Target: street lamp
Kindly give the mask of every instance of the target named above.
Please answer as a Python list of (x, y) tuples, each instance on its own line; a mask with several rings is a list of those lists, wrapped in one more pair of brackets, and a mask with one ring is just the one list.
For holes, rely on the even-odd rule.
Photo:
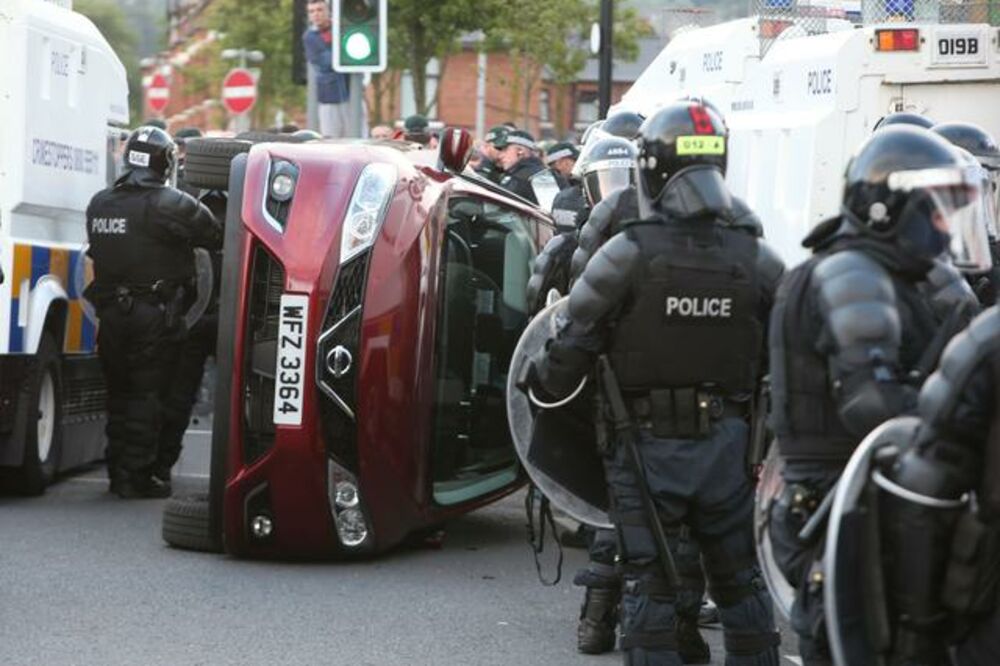
[(259, 50), (252, 50), (241, 48), (238, 49), (230, 48), (222, 50), (221, 57), (227, 60), (238, 59), (241, 68), (246, 68), (247, 62), (256, 63), (262, 62), (265, 58), (265, 54)]

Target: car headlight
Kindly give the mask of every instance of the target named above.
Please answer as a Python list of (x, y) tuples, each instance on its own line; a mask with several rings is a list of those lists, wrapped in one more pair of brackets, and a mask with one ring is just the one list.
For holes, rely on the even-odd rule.
[(342, 234), (340, 260), (342, 264), (372, 245), (380, 227), (390, 200), (394, 192), (397, 179), (396, 169), (393, 165), (384, 163), (374, 163), (366, 166), (362, 171), (352, 195), (344, 222)]

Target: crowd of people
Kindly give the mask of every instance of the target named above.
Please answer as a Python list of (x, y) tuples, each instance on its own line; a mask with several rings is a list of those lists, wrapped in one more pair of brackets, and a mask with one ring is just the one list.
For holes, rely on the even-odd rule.
[[(915, 114), (892, 114), (881, 121), (847, 166), (841, 213), (818, 224), (803, 241), (813, 256), (790, 271), (766, 244), (762, 220), (725, 185), (729, 132), (724, 117), (707, 99), (687, 98), (664, 107), (648, 118), (624, 111), (591, 126), (579, 142), (540, 143), (512, 123), (491, 128), (472, 156), (470, 168), (479, 177), (551, 212), (558, 232), (537, 258), (527, 295), (536, 312), (562, 294), (570, 297), (558, 331), (517, 381), (540, 404), (560, 401), (590, 375), (600, 384), (593, 426), (599, 433), (614, 528), (581, 531), (591, 561), (574, 579), (586, 589), (577, 631), (580, 652), (599, 653), (621, 647), (627, 665), (709, 663), (711, 651), (697, 629), (704, 602), (711, 598), (724, 629), (727, 664), (777, 666), (780, 662), (772, 598), (761, 577), (753, 529), (754, 491), (762, 459), (761, 433), (773, 442), (783, 464), (784, 490), (770, 508), (768, 528), (775, 559), (795, 595), (790, 618), (804, 665), (832, 664), (824, 575), (825, 511), (851, 454), (876, 427), (898, 415), (918, 415), (921, 425), (880, 464), (876, 521), (856, 538), (877, 541), (883, 585), (870, 591), (887, 618), (881, 641), (867, 640), (872, 652), (899, 664), (1000, 664), (995, 597), (997, 484), (1000, 317), (995, 304), (998, 274), (997, 196), (1000, 150), (985, 130), (966, 123), (937, 124)], [(101, 319), (99, 349), (108, 384), (108, 463), (111, 490), (124, 498), (166, 496), (202, 368), (214, 341), (210, 314), (200, 334), (181, 318), (195, 276), (191, 248), (220, 249), (221, 222), (195, 189), (168, 183), (181, 166), (177, 150), (198, 133), (145, 125), (130, 134), (123, 153), (124, 172), (112, 188), (95, 195), (86, 215), (95, 280), (86, 293)], [(435, 148), (437, 139), (424, 116), (410, 116), (398, 128), (375, 126), (373, 141), (404, 140)]]

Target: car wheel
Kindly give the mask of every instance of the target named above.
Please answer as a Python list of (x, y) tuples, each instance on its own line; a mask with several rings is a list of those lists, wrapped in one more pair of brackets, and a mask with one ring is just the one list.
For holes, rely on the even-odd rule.
[(191, 139), (186, 143), (187, 149), (184, 165), (184, 178), (186, 183), (197, 188), (226, 191), (228, 187), (231, 160), (237, 155), (248, 152), (253, 144), (249, 141), (211, 138)]
[(24, 427), (21, 434), (25, 445), (23, 463), (17, 475), (21, 492), (30, 495), (41, 495), (56, 473), (61, 452), (62, 438), (61, 369), (59, 352), (52, 335), (47, 332), (42, 336), (36, 357), (37, 364), (29, 379), (28, 392), (26, 397)]
[(248, 131), (238, 134), (235, 138), (256, 143), (276, 142), (281, 143), (302, 143), (310, 139), (292, 134)]
[(209, 500), (206, 494), (180, 498), (170, 498), (163, 509), (162, 537), (166, 543), (175, 548), (203, 552), (222, 553), (220, 539), (211, 533), (210, 526)]

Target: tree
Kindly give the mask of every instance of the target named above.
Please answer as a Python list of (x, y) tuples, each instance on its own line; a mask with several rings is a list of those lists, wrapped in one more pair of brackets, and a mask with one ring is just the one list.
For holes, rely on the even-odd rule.
[(143, 99), (141, 83), (141, 74), (137, 52), (137, 40), (127, 21), (125, 14), (113, 0), (75, 0), (74, 9), (90, 19), (102, 34), (125, 66), (130, 98), (130, 111), (133, 117), (141, 118), (143, 113)]
[[(590, 55), (586, 36), (599, 15), (599, 0), (548, 0), (543, 3), (532, 0), (508, 0), (505, 4), (505, 15), (491, 36), (495, 48), (508, 50), (514, 62), (515, 80), (512, 86), (511, 109), (522, 111), (524, 124), (528, 124), (530, 117), (530, 101), (535, 88), (546, 71), (552, 82), (558, 85), (573, 83), (584, 68)], [(618, 7), (615, 12), (614, 45), (616, 60), (634, 60), (638, 53), (638, 38), (652, 34), (652, 29), (632, 7)], [(557, 108), (557, 120), (561, 125), (562, 115)], [(558, 127), (560, 133), (566, 128)]]
[[(265, 53), (265, 60), (259, 66), (257, 101), (252, 114), (257, 125), (271, 124), (264, 119), (272, 118), (277, 111), (292, 108), (302, 108), (305, 103), (305, 89), (293, 82), (290, 75), (292, 59), (292, 40), (293, 0), (219, 0), (210, 6), (207, 22), (208, 26), (224, 34), (219, 49), (230, 48), (257, 49)], [(212, 71), (217, 95), (222, 79), (222, 72), (232, 65), (218, 60), (219, 66)]]
[(401, 70), (408, 69), (413, 77), (414, 95), (418, 112), (426, 114), (433, 107), (435, 100), (426, 100), (427, 67), (432, 58), (438, 60), (443, 75), (447, 57), (461, 47), (460, 39), (463, 34), (479, 30), (489, 30), (504, 13), (505, 0), (389, 0), (389, 53), (390, 67)]

